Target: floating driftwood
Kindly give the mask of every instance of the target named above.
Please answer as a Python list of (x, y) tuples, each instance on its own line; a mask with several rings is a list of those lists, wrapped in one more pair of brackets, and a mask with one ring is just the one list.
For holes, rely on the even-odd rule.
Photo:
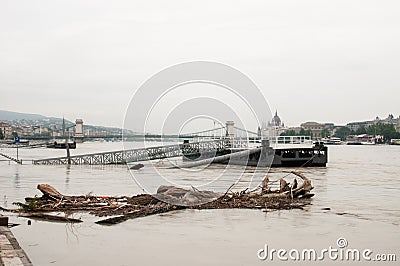
[(134, 170), (138, 170), (144, 167), (144, 165), (140, 163), (138, 164), (136, 164), (130, 167), (129, 169)]
[(313, 188), (309, 179), (300, 172), (292, 171), (291, 173), (300, 178), (302, 182), (299, 184), (296, 177), (291, 184), (282, 179), (279, 180), (280, 184), (278, 189), (273, 190), (270, 186), (269, 176), (265, 177), (258, 190), (249, 192), (246, 190), (238, 192), (232, 192), (230, 187), (224, 194), (210, 191), (201, 191), (194, 188), (190, 190), (179, 188), (172, 186), (160, 186), (155, 195), (145, 194), (138, 195), (131, 197), (124, 196), (120, 197), (116, 197), (85, 195), (81, 196), (67, 196), (62, 194), (49, 184), (40, 184), (36, 187), (44, 194), (40, 197), (26, 198), (24, 203), (14, 203), (21, 208), (12, 210), (6, 209), (2, 210), (20, 212), (22, 217), (43, 218), (41, 219), (75, 222), (81, 222), (81, 220), (57, 216), (45, 214), (51, 212), (60, 212), (69, 213), (85, 211), (99, 217), (109, 216), (102, 220), (97, 221), (98, 224), (116, 224), (131, 219), (182, 209), (218, 209), (237, 208), (260, 209), (286, 209), (301, 208), (311, 203), (306, 199), (315, 195), (310, 192)]
[(49, 214), (45, 213), (38, 213), (34, 212), (36, 213), (21, 213), (20, 216), (22, 217), (35, 219), (49, 221), (65, 223), (77, 223), (84, 222), (80, 219), (72, 218), (64, 216), (54, 215)]

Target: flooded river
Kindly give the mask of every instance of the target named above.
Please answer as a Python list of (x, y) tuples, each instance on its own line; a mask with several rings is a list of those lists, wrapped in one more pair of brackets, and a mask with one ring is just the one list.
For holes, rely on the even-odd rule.
[[(32, 225), (27, 225), (27, 220), (11, 214), (11, 222), (21, 224), (11, 229), (35, 265), (260, 265), (289, 263), (276, 258), (272, 261), (259, 260), (257, 252), (266, 246), (276, 249), (322, 249), (337, 245), (337, 238), (345, 238), (348, 247), (360, 249), (370, 249), (375, 253), (397, 254), (397, 262), (386, 262), (390, 265), (396, 265), (400, 259), (400, 146), (329, 146), (329, 162), (327, 168), (301, 168), (302, 172), (313, 181), (315, 195), (311, 205), (302, 210), (264, 212), (259, 210), (184, 210), (132, 220), (113, 226), (103, 226), (93, 223), (100, 218), (84, 214), (75, 214), (75, 217), (84, 219), (83, 223), (74, 225), (39, 221), (32, 221)], [(125, 166), (38, 166), (29, 164), (19, 165), (2, 161), (0, 165), (0, 205), (11, 208), (14, 201), (24, 201), (24, 197), (41, 193), (35, 187), (40, 183), (51, 184), (64, 194), (129, 195), (140, 194), (141, 190)], [(72, 154), (122, 149), (122, 142), (87, 142), (80, 145)], [(37, 149), (19, 149), (19, 156), (27, 162), (34, 158), (64, 156), (65, 150)], [(177, 170), (168, 170), (177, 180), (185, 178), (192, 183), (191, 175)], [(273, 169), (272, 179), (280, 179), (289, 169)], [(203, 176), (222, 170), (224, 166), (218, 165), (202, 171)], [(329, 265), (338, 265), (338, 260), (326, 259), (318, 264)], [(251, 173), (256, 169), (238, 167), (232, 171)], [(3, 148), (0, 152), (15, 156), (16, 150)], [(220, 183), (219, 191), (229, 187), (231, 180), (226, 180), (226, 184)], [(144, 166), (140, 173), (145, 177), (148, 167)], [(303, 265), (307, 262), (288, 261), (297, 265)], [(361, 265), (366, 262), (352, 262), (345, 263)]]

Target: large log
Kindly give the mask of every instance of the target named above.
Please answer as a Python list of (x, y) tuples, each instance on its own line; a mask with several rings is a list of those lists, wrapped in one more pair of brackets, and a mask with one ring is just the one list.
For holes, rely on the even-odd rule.
[(292, 171), (293, 174), (303, 179), (303, 183), (297, 188), (292, 190), (293, 197), (297, 197), (308, 193), (313, 189), (313, 187), (310, 180), (303, 174), (299, 172), (295, 171)]
[(65, 198), (67, 198), (66, 197), (53, 187), (51, 185), (45, 184), (39, 184), (37, 187), (37, 189), (41, 191), (45, 197), (47, 197), (54, 200), (59, 200)]
[(280, 187), (279, 192), (282, 193), (283, 193), (290, 190), (289, 184), (282, 178), (280, 180)]
[(264, 194), (268, 193), (269, 191), (268, 182), (269, 184), (269, 179), (268, 175), (266, 175), (263, 180), (261, 186), (261, 193)]
[(36, 219), (41, 220), (57, 222), (68, 223), (78, 223), (83, 222), (81, 219), (71, 218), (63, 216), (52, 215), (43, 213), (28, 213), (26, 214), (21, 214), (19, 215), (20, 217)]

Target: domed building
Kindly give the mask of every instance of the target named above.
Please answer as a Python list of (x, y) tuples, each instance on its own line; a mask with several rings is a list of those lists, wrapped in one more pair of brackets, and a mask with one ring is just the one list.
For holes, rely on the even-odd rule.
[(279, 116), (278, 117), (277, 109), (275, 113), (275, 114), (271, 121), (268, 125), (271, 126), (280, 127), (281, 125), (281, 120)]
[(268, 122), (266, 126), (263, 123), (263, 129), (262, 127), (261, 133), (263, 137), (271, 137), (278, 136), (283, 132), (285, 131), (285, 127), (284, 124), (278, 114), (277, 109), (275, 113), (275, 114), (271, 120), (271, 121)]

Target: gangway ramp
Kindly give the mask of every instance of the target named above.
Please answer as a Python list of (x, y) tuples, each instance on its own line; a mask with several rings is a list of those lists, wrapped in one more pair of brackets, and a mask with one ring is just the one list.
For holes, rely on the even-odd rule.
[(19, 164), (22, 164), (22, 160), (17, 159), (5, 154), (1, 153), (0, 154), (0, 155), (6, 158)]
[[(190, 143), (186, 143), (171, 145), (159, 146), (143, 148), (95, 153), (70, 156), (71, 165), (95, 165), (118, 164), (123, 164), (133, 162), (152, 160), (176, 157), (193, 153), (206, 152), (211, 152), (223, 150), (230, 147), (231, 143), (230, 139), (223, 139), (219, 140), (205, 141)], [(61, 157), (33, 160), (32, 163), (36, 165), (64, 165), (68, 164), (68, 158), (67, 156)]]

